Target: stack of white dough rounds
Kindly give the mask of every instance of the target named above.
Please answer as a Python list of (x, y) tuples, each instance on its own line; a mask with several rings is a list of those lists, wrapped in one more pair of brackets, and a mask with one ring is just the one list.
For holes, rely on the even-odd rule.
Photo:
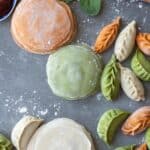
[(102, 70), (101, 57), (93, 52), (88, 46), (82, 45), (69, 45), (59, 49), (59, 50), (54, 53), (50, 55), (47, 64), (47, 73), (48, 81), (49, 85), (53, 92), (55, 94), (66, 99), (73, 100), (75, 100), (83, 98), (93, 94), (99, 90), (100, 80), (100, 75)]

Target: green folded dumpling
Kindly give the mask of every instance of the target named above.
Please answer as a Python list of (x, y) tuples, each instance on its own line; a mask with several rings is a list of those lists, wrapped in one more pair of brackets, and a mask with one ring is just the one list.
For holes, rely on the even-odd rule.
[(13, 146), (9, 139), (7, 139), (4, 135), (0, 134), (0, 150), (12, 150), (13, 148)]
[(135, 146), (136, 145), (129, 145), (127, 146), (119, 147), (114, 150), (134, 150)]
[(102, 93), (107, 100), (111, 100), (116, 99), (119, 93), (120, 89), (120, 72), (119, 67), (117, 63), (117, 61), (114, 55), (113, 55), (109, 62), (108, 63), (105, 67), (103, 73), (102, 71), (101, 86)]
[(48, 83), (54, 94), (69, 100), (75, 100), (80, 99), (93, 94), (99, 90), (100, 75), (102, 70), (102, 66), (101, 57), (93, 52), (90, 48), (84, 45), (69, 45), (64, 47), (63, 47), (58, 50), (54, 53), (50, 55), (47, 64), (47, 71)]
[(121, 124), (129, 115), (129, 113), (123, 110), (119, 109), (111, 109), (107, 111), (100, 117), (97, 127), (97, 132), (99, 136), (106, 144), (110, 145), (115, 135), (116, 131)]
[(148, 128), (145, 135), (145, 141), (147, 145), (149, 150), (150, 150), (150, 128)]
[(146, 59), (146, 58), (143, 53), (138, 50), (137, 50), (133, 58), (132, 59), (131, 63), (131, 67), (134, 72), (141, 80), (146, 81), (150, 81), (150, 60)]

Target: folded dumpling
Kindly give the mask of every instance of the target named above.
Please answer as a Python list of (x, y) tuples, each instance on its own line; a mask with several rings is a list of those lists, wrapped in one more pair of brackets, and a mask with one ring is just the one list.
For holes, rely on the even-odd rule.
[(116, 41), (114, 53), (115, 53), (116, 57), (119, 61), (124, 61), (131, 53), (135, 44), (136, 32), (136, 23), (137, 22), (133, 21), (131, 23), (127, 25), (119, 35)]
[(149, 59), (146, 59), (146, 58), (142, 52), (139, 51), (141, 50), (137, 50), (135, 54), (132, 59), (131, 63), (131, 67), (133, 71), (136, 75), (138, 77), (142, 80), (146, 81), (150, 81), (150, 63)]
[(139, 33), (136, 38), (136, 41), (138, 46), (143, 53), (149, 56), (150, 56), (150, 33)]
[(145, 98), (144, 93), (144, 89), (143, 85), (133, 72), (129, 69), (125, 67), (122, 67), (120, 64), (121, 74), (121, 85), (123, 90), (128, 97), (136, 101), (144, 100)]
[(125, 135), (129, 135), (133, 136), (143, 132), (145, 130), (150, 127), (150, 106), (144, 106), (138, 109), (130, 115), (123, 125), (121, 129)]

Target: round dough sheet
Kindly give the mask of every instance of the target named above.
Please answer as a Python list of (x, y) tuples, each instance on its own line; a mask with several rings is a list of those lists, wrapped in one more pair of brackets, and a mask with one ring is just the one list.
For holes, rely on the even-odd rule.
[(71, 11), (69, 7), (67, 6), (65, 7), (66, 4), (62, 2), (60, 3), (55, 0), (22, 0), (17, 7), (14, 13), (12, 20), (11, 26), (11, 30), (13, 37), (18, 45), (19, 45), (23, 48), (31, 52), (36, 53), (42, 54), (49, 53), (50, 51), (55, 49), (59, 47), (65, 43), (70, 41), (71, 40), (76, 28), (74, 25), (75, 20)]
[(94, 148), (91, 136), (90, 135), (85, 128), (77, 123), (70, 119), (64, 118), (59, 118), (61, 119), (56, 119), (39, 128), (32, 138), (28, 146), (27, 150), (42, 150), (40, 149), (49, 150), (60, 150), (61, 147), (61, 150), (94, 150)]
[(47, 64), (47, 70), (48, 82), (54, 94), (64, 98), (74, 100), (83, 98), (94, 93), (99, 89), (100, 75), (102, 69), (101, 60), (99, 56), (94, 53), (91, 49), (85, 46), (70, 45), (59, 49), (58, 51), (49, 56), (49, 58)]

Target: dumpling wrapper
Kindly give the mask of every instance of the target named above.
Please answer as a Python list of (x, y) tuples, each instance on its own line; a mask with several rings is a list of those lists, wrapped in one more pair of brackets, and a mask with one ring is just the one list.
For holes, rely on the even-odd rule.
[(41, 149), (48, 150), (90, 150), (95, 150), (92, 140), (92, 139), (89, 133), (85, 128), (74, 121), (70, 119), (64, 118), (58, 118), (60, 119), (56, 119), (40, 127), (34, 135), (28, 145), (27, 150), (43, 150)]
[(22, 0), (17, 7), (12, 18), (11, 27), (11, 31), (14, 39), (19, 46), (29, 51), (30, 52), (40, 54), (46, 54), (51, 52), (51, 51), (56, 49), (71, 40), (75, 34), (76, 30), (76, 25), (74, 25), (76, 21), (69, 7), (64, 2), (60, 2), (56, 0)]
[(52, 90), (54, 94), (69, 100), (75, 100), (80, 99), (93, 94), (99, 90), (100, 75), (102, 70), (102, 66), (100, 57), (93, 52), (90, 48), (86, 46), (69, 45), (59, 49), (58, 51), (50, 55), (47, 64), (47, 70), (48, 83)]

